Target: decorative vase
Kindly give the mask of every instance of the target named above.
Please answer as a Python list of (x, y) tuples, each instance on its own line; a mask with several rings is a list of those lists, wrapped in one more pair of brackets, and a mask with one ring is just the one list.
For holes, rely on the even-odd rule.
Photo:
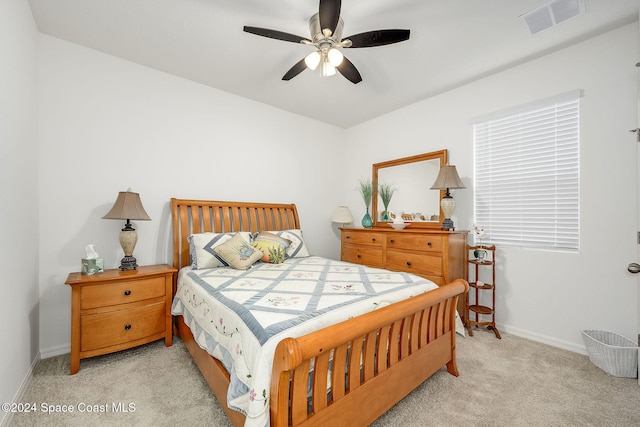
[(387, 206), (384, 206), (384, 211), (382, 212), (381, 221), (384, 222), (389, 222), (390, 220), (389, 213), (388, 215), (388, 210)]
[(364, 228), (372, 228), (373, 222), (373, 221), (369, 213), (369, 209), (367, 206), (366, 212), (363, 218), (362, 219), (361, 223)]
[(485, 259), (487, 254), (487, 251), (481, 248), (474, 250), (474, 255), (479, 262), (484, 262)]

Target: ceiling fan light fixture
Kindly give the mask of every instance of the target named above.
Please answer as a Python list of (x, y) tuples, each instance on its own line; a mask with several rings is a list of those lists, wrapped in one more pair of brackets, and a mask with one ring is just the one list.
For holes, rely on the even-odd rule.
[(336, 69), (328, 60), (324, 60), (322, 66), (322, 75), (323, 77), (327, 77), (332, 76), (336, 74)]
[(321, 55), (318, 51), (314, 51), (305, 57), (305, 63), (308, 68), (312, 70), (315, 70), (318, 66), (321, 60)]
[(332, 66), (337, 67), (341, 64), (344, 58), (344, 56), (341, 51), (335, 48), (330, 48), (327, 54), (328, 60)]
[[(317, 70), (322, 77), (332, 76), (339, 73), (352, 83), (356, 84), (362, 81), (362, 77), (353, 63), (341, 53), (341, 48), (364, 48), (388, 45), (408, 40), (411, 31), (407, 29), (385, 29), (369, 31), (351, 35), (343, 40), (342, 36), (344, 21), (340, 16), (341, 0), (319, 0), (318, 13), (312, 15), (309, 21), (310, 39), (281, 31), (264, 28), (244, 26), (244, 31), (264, 37), (316, 47), (314, 51), (297, 62), (283, 75), (282, 80), (288, 81), (301, 73), (306, 69)], [(559, 2), (584, 1), (586, 0), (551, 0)]]

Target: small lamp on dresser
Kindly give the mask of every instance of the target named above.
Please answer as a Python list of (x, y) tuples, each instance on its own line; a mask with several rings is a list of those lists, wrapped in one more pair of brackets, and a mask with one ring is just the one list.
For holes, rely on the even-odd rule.
[(441, 200), (441, 207), (444, 217), (441, 228), (443, 230), (455, 230), (454, 224), (451, 217), (455, 207), (455, 202), (449, 191), (451, 189), (462, 189), (466, 188), (463, 181), (460, 178), (454, 165), (446, 165), (441, 167), (438, 175), (431, 189), (442, 190), (446, 190), (446, 194)]
[(131, 225), (130, 220), (151, 220), (142, 205), (139, 194), (134, 192), (129, 188), (126, 192), (119, 192), (116, 202), (112, 208), (102, 219), (111, 219), (126, 220), (125, 226), (121, 231), (119, 239), (125, 256), (121, 260), (120, 270), (134, 270), (138, 267), (136, 259), (133, 255), (133, 251), (137, 242), (137, 232)]
[(341, 223), (343, 228), (346, 224), (354, 222), (354, 219), (349, 208), (346, 206), (338, 206), (331, 217), (331, 221), (335, 223)]

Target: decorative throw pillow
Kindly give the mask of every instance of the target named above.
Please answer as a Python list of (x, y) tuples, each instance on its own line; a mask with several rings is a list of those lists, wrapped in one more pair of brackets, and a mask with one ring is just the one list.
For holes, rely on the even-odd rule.
[(193, 234), (188, 237), (190, 248), (191, 262), (193, 269), (199, 269), (220, 267), (229, 265), (214, 251), (214, 248), (228, 241), (237, 234), (241, 234), (246, 241), (250, 241), (251, 233), (247, 232), (217, 233), (206, 232), (208, 233)]
[(281, 232), (281, 237), (292, 240), (292, 243), (287, 250), (287, 256), (291, 258), (298, 257), (306, 257), (310, 255), (306, 246), (305, 242), (303, 238), (302, 231), (298, 229), (292, 229)]
[(287, 258), (304, 257), (310, 256), (303, 238), (301, 229), (289, 229), (291, 230), (275, 231), (269, 231), (272, 233), (278, 235), (278, 236), (291, 241), (291, 243), (286, 250)]
[(252, 245), (263, 253), (262, 261), (277, 264), (284, 262), (286, 255), (286, 251), (292, 242), (289, 240), (270, 232), (261, 232), (255, 236)]
[(213, 249), (215, 253), (219, 255), (228, 265), (236, 269), (246, 270), (258, 260), (263, 257), (263, 253), (259, 250), (253, 248), (249, 242), (240, 234), (237, 234), (229, 240)]

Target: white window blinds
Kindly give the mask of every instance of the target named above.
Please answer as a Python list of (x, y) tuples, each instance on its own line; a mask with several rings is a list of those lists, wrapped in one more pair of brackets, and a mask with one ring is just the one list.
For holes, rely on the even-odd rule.
[(578, 251), (579, 247), (579, 108), (580, 90), (482, 119), (474, 123), (474, 201), (476, 222), (485, 227), (487, 240), (494, 244), (537, 248)]

